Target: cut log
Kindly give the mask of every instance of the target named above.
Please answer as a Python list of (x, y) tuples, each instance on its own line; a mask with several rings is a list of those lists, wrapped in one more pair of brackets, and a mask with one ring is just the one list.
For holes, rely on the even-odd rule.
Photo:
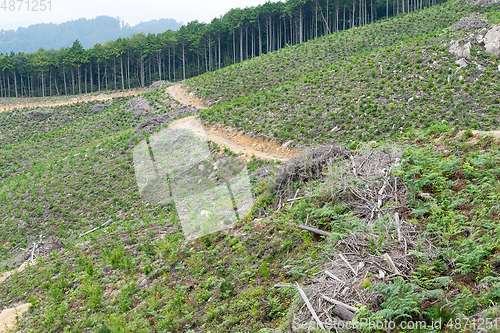
[(321, 230), (316, 228), (303, 225), (297, 225), (297, 229), (298, 228), (302, 230), (306, 230), (322, 236), (327, 236), (331, 235), (331, 233), (326, 231)]
[(311, 304), (306, 295), (297, 282), (296, 283), (297, 288), (299, 292), (299, 293), (304, 301), (311, 314), (317, 323), (320, 329), (325, 330), (325, 329), (321, 321), (317, 315), (314, 309)]

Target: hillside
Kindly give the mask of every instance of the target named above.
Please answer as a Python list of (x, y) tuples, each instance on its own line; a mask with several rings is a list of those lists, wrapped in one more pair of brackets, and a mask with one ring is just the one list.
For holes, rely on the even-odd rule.
[[(192, 93), (190, 100), (211, 105), (200, 110), (180, 104), (171, 83), (136, 98), (126, 96), (105, 100), (0, 112), (0, 272), (20, 270), (0, 276), (0, 310), (11, 308), (29, 309), (17, 320), (16, 332), (304, 332), (339, 331), (349, 325), (359, 332), (385, 332), (366, 323), (395, 323), (394, 332), (416, 332), (401, 326), (406, 322), (421, 322), (421, 331), (438, 332), (428, 327), (440, 322), (447, 332), (477, 331), (492, 332), (500, 331), (500, 142), (486, 132), (499, 128), (500, 57), (486, 52), (487, 46), (478, 41), (500, 23), (500, 3), (453, 1), (294, 45), (182, 82)], [(169, 188), (171, 201), (154, 200), (155, 186), (163, 180), (175, 185), (176, 174), (158, 175), (158, 164), (178, 162), (171, 156), (158, 156), (158, 135), (179, 118), (198, 115), (210, 132), (223, 133), (228, 141), (246, 137), (253, 150), (263, 140), (289, 153), (299, 151), (303, 154), (282, 163), (245, 157), (254, 201), (249, 215), (222, 231), (191, 239), (183, 231), (183, 214)], [(157, 173), (144, 192), (138, 178), (137, 147), (145, 147)], [(209, 141), (208, 148), (214, 159), (235, 158), (229, 148)], [(208, 174), (203, 163), (185, 172), (183, 186), (197, 186), (193, 173)], [(450, 51), (457, 40), (462, 53), (460, 57)], [(470, 55), (462, 55), (471, 40)], [(4, 105), (16, 104), (7, 98)], [(216, 162), (213, 175), (219, 175)]]
[(169, 30), (178, 30), (182, 24), (172, 19), (164, 19), (142, 22), (134, 26), (126, 25), (124, 27), (119, 19), (106, 16), (100, 16), (93, 19), (82, 19), (56, 24), (51, 23), (45, 24), (37, 24), (26, 27), (21, 27), (15, 30), (2, 30), (0, 33), (0, 53), (10, 54), (11, 52), (18, 53), (36, 52), (41, 48), (48, 50), (70, 47), (77, 38), (85, 49), (93, 47), (97, 43), (103, 44), (109, 41), (130, 36), (137, 33), (142, 33), (146, 34), (150, 33), (157, 34)]
[(284, 142), (295, 139), (298, 143), (347, 142), (352, 139), (366, 141), (392, 137), (400, 133), (444, 123), (453, 127), (490, 130), (498, 127), (499, 88), (498, 57), (487, 54), (477, 44), (472, 50), (471, 65), (462, 68), (454, 62), (460, 58), (448, 51), (452, 40), (464, 40), (472, 31), (452, 28), (461, 18), (471, 16), (473, 12), (490, 19), (492, 23), (500, 23), (497, 8), (470, 7), (464, 3), (450, 2), (439, 6), (401, 16), (397, 20), (381, 21), (362, 28), (349, 30), (278, 51), (213, 73), (201, 75), (187, 81), (186, 86), (201, 97), (213, 101), (217, 106), (202, 113), (202, 119), (211, 124), (218, 123), (256, 135)]

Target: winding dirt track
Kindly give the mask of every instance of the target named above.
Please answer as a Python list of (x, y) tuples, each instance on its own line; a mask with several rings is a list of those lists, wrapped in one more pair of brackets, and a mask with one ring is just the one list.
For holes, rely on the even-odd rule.
[[(295, 151), (284, 148), (280, 145), (272, 142), (256, 138), (252, 138), (241, 134), (229, 131), (224, 131), (217, 128), (204, 128), (197, 118), (193, 116), (176, 120), (169, 125), (169, 128), (176, 129), (187, 129), (192, 131), (196, 134), (216, 143), (225, 146), (239, 155), (243, 155), (249, 159), (253, 154), (260, 159), (286, 161), (295, 155)], [(180, 85), (168, 87), (167, 92), (176, 100), (180, 103), (186, 105), (191, 105), (199, 109), (203, 109), (207, 108), (202, 100), (196, 99), (189, 95), (185, 89)]]
[(80, 102), (100, 101), (104, 101), (109, 100), (115, 97), (121, 97), (138, 95), (146, 92), (143, 90), (132, 90), (134, 91), (115, 92), (117, 93), (95, 95), (91, 96), (84, 96), (72, 98), (67, 100), (53, 101), (31, 103), (17, 104), (0, 106), (0, 112), (7, 111), (17, 108), (21, 108), (26, 107), (30, 108), (37, 107), (50, 107), (57, 106), (74, 104)]

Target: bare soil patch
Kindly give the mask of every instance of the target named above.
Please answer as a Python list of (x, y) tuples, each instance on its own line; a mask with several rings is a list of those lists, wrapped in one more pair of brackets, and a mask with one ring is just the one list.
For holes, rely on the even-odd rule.
[(25, 263), (18, 267), (18, 268), (8, 272), (3, 273), (0, 277), (0, 283), (4, 282), (5, 280), (13, 274), (17, 272), (22, 272), (27, 267), (27, 263)]
[[(241, 133), (232, 130), (222, 129), (216, 126), (209, 128), (204, 128), (202, 124), (193, 116), (173, 121), (168, 128), (188, 129), (201, 136), (220, 145), (223, 145), (239, 155), (249, 158), (253, 155), (261, 159), (270, 160), (287, 161), (299, 153), (297, 150), (284, 147), (277, 143), (265, 139), (246, 136)], [(192, 94), (189, 94), (181, 85), (169, 86), (166, 91), (176, 100), (182, 104), (191, 105), (199, 109), (203, 109), (207, 108), (206, 104), (203, 100), (195, 98)]]
[[(60, 100), (39, 102), (25, 103), (20, 103), (0, 106), (0, 112), (7, 111), (18, 108), (22, 108), (27, 107), (27, 108), (42, 107), (49, 107), (74, 104), (80, 102), (103, 101), (109, 100), (116, 97), (120, 97), (133, 96), (141, 94), (145, 92), (145, 90), (131, 90), (133, 91), (115, 92), (117, 93), (94, 95), (80, 96), (68, 99), (64, 99)], [(29, 101), (31, 99), (25, 99)]]
[(169, 126), (169, 128), (180, 129), (187, 129), (192, 131), (196, 134), (205, 137), (206, 139), (221, 145), (225, 146), (237, 154), (250, 158), (254, 155), (261, 159), (270, 160), (287, 161), (297, 154), (297, 151), (284, 148), (280, 145), (263, 139), (249, 137), (230, 131), (226, 131), (213, 127), (214, 128), (205, 129), (201, 123), (193, 116), (174, 121)]
[(14, 328), (17, 322), (17, 318), (27, 311), (31, 305), (30, 303), (26, 303), (28, 304), (23, 304), (11, 309), (6, 309), (0, 312), (0, 333), (6, 332), (11, 329)]
[(194, 106), (199, 109), (204, 109), (208, 108), (203, 100), (197, 98), (192, 94), (188, 93), (186, 89), (185, 89), (180, 85), (175, 85), (167, 88), (166, 90), (171, 96), (173, 98), (179, 102), (180, 103), (186, 105), (190, 105)]

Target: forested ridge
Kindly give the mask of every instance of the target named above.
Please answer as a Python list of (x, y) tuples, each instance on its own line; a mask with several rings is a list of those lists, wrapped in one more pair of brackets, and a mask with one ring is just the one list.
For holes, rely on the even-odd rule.
[(0, 53), (36, 52), (39, 48), (50, 49), (57, 49), (71, 46), (76, 39), (80, 41), (83, 47), (87, 49), (92, 47), (97, 43), (102, 43), (122, 37), (129, 37), (136, 33), (160, 33), (169, 29), (176, 30), (183, 24), (173, 19), (161, 19), (142, 22), (133, 27), (117, 18), (106, 16), (99, 16), (93, 19), (80, 18), (80, 19), (57, 24), (53, 23), (44, 23), (31, 25), (27, 27), (20, 27), (15, 30), (0, 30)]
[(139, 33), (127, 38), (120, 38), (85, 49), (85, 45), (77, 39), (71, 47), (64, 47), (58, 50), (41, 48), (37, 52), (0, 55), (0, 97), (24, 97), (78, 94), (106, 90), (142, 87), (157, 80), (176, 81), (208, 72), (270, 52), (335, 32), (365, 25), (380, 19), (425, 8), (443, 2), (442, 0), (289, 0), (285, 2), (268, 3), (243, 9), (235, 8), (208, 24), (193, 21), (175, 31), (170, 30), (157, 34), (147, 34)]

